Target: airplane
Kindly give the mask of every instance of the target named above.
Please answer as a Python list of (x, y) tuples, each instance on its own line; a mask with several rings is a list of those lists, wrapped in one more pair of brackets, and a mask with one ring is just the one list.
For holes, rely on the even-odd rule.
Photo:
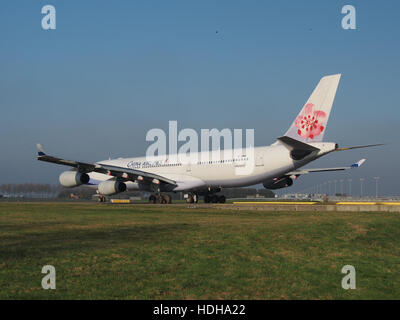
[[(270, 190), (290, 187), (297, 178), (302, 175), (317, 172), (337, 171), (358, 168), (366, 161), (363, 159), (349, 166), (330, 168), (306, 169), (300, 168), (307, 164), (332, 152), (383, 145), (381, 144), (365, 145), (344, 148), (340, 148), (336, 142), (324, 142), (323, 139), (341, 74), (336, 74), (322, 77), (309, 98), (285, 134), (277, 139), (274, 143), (268, 146), (241, 149), (239, 153), (233, 149), (228, 157), (221, 157), (221, 150), (203, 151), (197, 154), (198, 162), (184, 163), (167, 156), (162, 159), (145, 157), (135, 158), (121, 158), (89, 163), (72, 160), (67, 160), (46, 154), (42, 146), (37, 143), (38, 153), (38, 160), (72, 167), (73, 170), (62, 172), (59, 178), (60, 184), (65, 187), (75, 187), (81, 185), (86, 185), (96, 188), (101, 201), (106, 201), (104, 197), (127, 191), (139, 190), (150, 192), (149, 203), (171, 203), (170, 192), (186, 192), (185, 196), (188, 203), (197, 203), (202, 195), (206, 203), (223, 203), (227, 200), (224, 195), (217, 195), (223, 188), (234, 187), (244, 187), (259, 184)], [(246, 166), (251, 160), (253, 165), (252, 170), (246, 174), (237, 175), (236, 168)], [(207, 151), (207, 155), (202, 154)], [(180, 157), (171, 157), (176, 159)]]

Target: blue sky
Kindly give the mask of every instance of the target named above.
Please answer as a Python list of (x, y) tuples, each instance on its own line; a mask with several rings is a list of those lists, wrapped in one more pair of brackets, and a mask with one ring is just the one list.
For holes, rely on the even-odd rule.
[[(383, 142), (389, 144), (379, 149), (367, 149), (332, 154), (314, 163), (315, 167), (345, 165), (365, 157), (367, 161), (362, 169), (348, 173), (326, 173), (301, 178), (291, 190), (300, 190), (328, 180), (353, 178), (353, 192), (359, 192), (358, 178), (365, 177), (365, 193), (375, 193), (373, 177), (380, 176), (381, 192), (399, 196), (397, 162), (399, 155), (399, 91), (400, 67), (399, 58), (400, 2), (394, 1), (179, 1), (7, 1), (0, 3), (0, 139), (1, 143), (0, 184), (29, 182), (56, 183), (62, 167), (35, 161), (35, 144), (40, 141), (49, 153), (86, 161), (95, 161), (111, 157), (144, 155), (149, 143), (145, 141), (146, 131), (156, 127), (168, 129), (168, 120), (178, 120), (178, 128), (254, 128), (256, 145), (268, 145), (285, 132), (321, 77), (328, 74), (343, 73), (325, 138), (344, 146)], [(41, 7), (50, 3), (56, 7), (57, 30), (45, 31), (41, 29)], [(341, 9), (346, 3), (356, 7), (357, 30), (341, 29)]]

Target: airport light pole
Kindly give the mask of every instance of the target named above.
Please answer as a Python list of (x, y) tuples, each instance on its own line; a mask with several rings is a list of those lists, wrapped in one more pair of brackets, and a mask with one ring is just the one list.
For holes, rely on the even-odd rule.
[(349, 195), (351, 198), (351, 187), (352, 179), (348, 179), (349, 185)]
[(363, 183), (365, 179), (364, 178), (360, 178), (360, 196), (362, 199), (363, 195)]
[(334, 194), (336, 197), (337, 191), (336, 186), (337, 180), (334, 180)]
[(374, 177), (376, 184), (376, 198), (378, 198), (378, 180), (381, 178), (379, 177)]
[(331, 181), (328, 181), (328, 194), (331, 195)]
[(344, 192), (343, 189), (343, 179), (340, 179), (341, 189), (341, 195), (342, 197)]

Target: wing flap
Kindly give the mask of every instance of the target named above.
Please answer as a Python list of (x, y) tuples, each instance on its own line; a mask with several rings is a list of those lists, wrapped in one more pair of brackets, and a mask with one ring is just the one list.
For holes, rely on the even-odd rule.
[(75, 168), (80, 169), (81, 172), (87, 172), (94, 171), (94, 170), (96, 166), (93, 164), (76, 161), (63, 159), (51, 156), (44, 154), (46, 155), (39, 155), (37, 158), (38, 160), (53, 163), (70, 166)]
[(137, 180), (142, 178), (145, 180), (157, 180), (162, 181), (166, 183), (175, 185), (176, 183), (175, 181), (159, 175), (138, 170), (109, 165), (97, 164), (98, 167), (93, 170), (93, 171), (118, 177), (129, 180)]

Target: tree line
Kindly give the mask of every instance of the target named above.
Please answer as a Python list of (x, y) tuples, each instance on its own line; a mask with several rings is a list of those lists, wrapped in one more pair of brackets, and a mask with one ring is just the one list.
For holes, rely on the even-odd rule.
[(0, 191), (4, 196), (5, 194), (12, 195), (20, 195), (36, 193), (37, 194), (57, 194), (61, 191), (62, 187), (57, 185), (44, 184), (24, 183), (22, 184), (4, 184), (0, 185)]

